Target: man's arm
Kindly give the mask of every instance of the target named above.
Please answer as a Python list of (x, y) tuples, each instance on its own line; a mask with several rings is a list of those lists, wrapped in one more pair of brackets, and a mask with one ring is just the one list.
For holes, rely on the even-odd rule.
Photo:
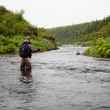
[(29, 53), (29, 58), (33, 57), (32, 56), (32, 48), (30, 46)]

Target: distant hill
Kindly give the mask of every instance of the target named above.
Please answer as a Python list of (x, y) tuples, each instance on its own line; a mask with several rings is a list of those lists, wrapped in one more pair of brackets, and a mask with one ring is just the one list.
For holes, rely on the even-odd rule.
[(105, 18), (104, 19), (90, 22), (86, 23), (78, 24), (79, 25), (74, 25), (62, 27), (60, 27), (47, 30), (54, 35), (57, 40), (57, 43), (62, 44), (79, 44), (84, 46), (88, 46), (89, 47), (85, 50), (84, 54), (89, 56), (103, 58), (110, 58), (110, 16), (109, 16)]
[(98, 37), (109, 37), (110, 35), (110, 16), (108, 17), (107, 17), (101, 20), (92, 21), (92, 22), (85, 23), (74, 25), (67, 26), (54, 28), (47, 30), (54, 35), (58, 43), (63, 44), (68, 44), (72, 43), (72, 44), (77, 42), (82, 43), (87, 43), (91, 40), (93, 40), (97, 38)]

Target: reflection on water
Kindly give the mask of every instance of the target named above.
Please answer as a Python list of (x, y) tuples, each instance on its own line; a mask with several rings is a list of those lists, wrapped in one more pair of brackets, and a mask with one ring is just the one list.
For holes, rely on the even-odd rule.
[(81, 55), (76, 55), (77, 50), (83, 53), (83, 52), (85, 48), (79, 47), (81, 48), (74, 47), (70, 45), (63, 46), (58, 50), (57, 50), (41, 53), (37, 53), (33, 55), (32, 60), (32, 68), (33, 82), (28, 84), (23, 83), (19, 81), (20, 72), (19, 69), (19, 63), (17, 62), (18, 58), (17, 56), (1, 56), (0, 59), (0, 110), (110, 110), (110, 60), (100, 59), (93, 58)]

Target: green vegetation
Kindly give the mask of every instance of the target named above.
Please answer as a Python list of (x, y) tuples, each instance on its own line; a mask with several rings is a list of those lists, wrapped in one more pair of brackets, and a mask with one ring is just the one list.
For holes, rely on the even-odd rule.
[(52, 49), (56, 49), (57, 47), (55, 39), (48, 31), (47, 33), (47, 30), (43, 28), (38, 28), (38, 37), (34, 37), (31, 41), (32, 41), (33, 47), (41, 48), (40, 49), (41, 51), (52, 50)]
[(100, 38), (95, 42), (97, 43), (93, 46), (89, 48), (87, 48), (86, 52), (85, 50), (85, 55), (87, 55), (95, 57), (109, 58), (110, 58), (110, 38), (102, 39), (104, 38)]
[(20, 46), (23, 41), (23, 37), (21, 36), (15, 36), (11, 37), (7, 36), (8, 37), (0, 36), (0, 54), (10, 53), (14, 53), (18, 52), (18, 50)]
[(78, 43), (85, 44), (87, 41), (87, 45), (91, 40), (97, 39), (96, 38), (103, 34), (104, 36), (108, 36), (110, 33), (109, 34), (110, 30), (110, 17), (106, 17), (108, 18), (104, 18), (103, 20), (92, 21), (94, 22), (80, 24), (68, 26), (63, 27), (59, 27), (50, 29), (47, 30), (51, 33), (54, 34), (55, 37), (58, 43), (63, 44), (67, 44), (70, 43), (68, 44), (72, 43), (70, 44)]
[(102, 20), (93, 21), (93, 22), (86, 23), (75, 25), (68, 26), (64, 27), (60, 27), (47, 30), (51, 33), (54, 34), (55, 37), (59, 45), (60, 44), (79, 44), (83, 46), (89, 46), (91, 47), (87, 49), (85, 53), (87, 55), (93, 56), (96, 57), (102, 57), (106, 58), (110, 57), (110, 41), (109, 43), (110, 35), (110, 17), (107, 17)]
[(17, 53), (21, 44), (23, 41), (26, 35), (30, 36), (30, 40), (32, 41), (32, 46), (35, 48), (40, 48), (41, 51), (45, 51), (47, 50), (54, 49), (56, 48), (56, 44), (55, 39), (52, 35), (47, 32), (46, 29), (42, 28), (38, 28), (32, 25), (27, 21), (23, 18), (23, 14), (24, 12), (22, 11), (18, 13), (15, 13), (8, 10), (5, 7), (1, 6), (0, 7), (0, 54), (13, 53)]

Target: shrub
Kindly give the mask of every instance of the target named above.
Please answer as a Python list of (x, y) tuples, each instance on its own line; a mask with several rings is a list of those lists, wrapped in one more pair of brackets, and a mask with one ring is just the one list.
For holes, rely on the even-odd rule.
[(95, 46), (89, 47), (90, 48), (86, 49), (85, 54), (86, 55), (97, 57), (110, 58), (110, 44), (107, 39), (98, 39)]

